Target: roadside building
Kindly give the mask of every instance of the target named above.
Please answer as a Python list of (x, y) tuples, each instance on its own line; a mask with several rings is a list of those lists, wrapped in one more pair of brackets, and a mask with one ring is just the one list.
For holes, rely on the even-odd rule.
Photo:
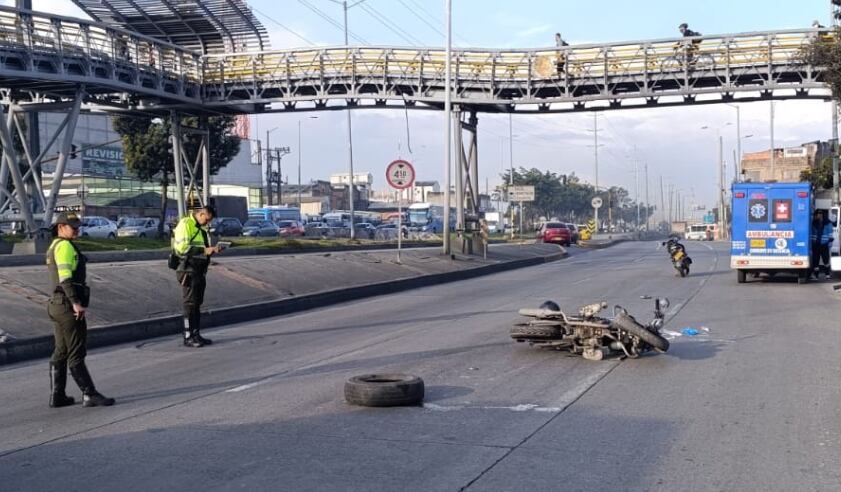
[[(113, 129), (110, 116), (105, 114), (83, 114), (79, 117), (73, 141), (76, 151), (68, 160), (57, 200), (59, 205), (80, 211), (84, 215), (99, 215), (114, 218), (124, 215), (131, 216), (158, 216), (161, 204), (161, 187), (159, 181), (145, 182), (133, 175), (126, 165), (119, 135)], [(240, 151), (229, 164), (211, 177), (211, 195), (244, 197), (250, 207), (260, 207), (262, 202), (262, 175), (259, 163), (252, 161), (250, 140), (242, 138)], [(39, 137), (41, 142), (49, 141), (58, 130), (64, 115), (60, 113), (41, 112), (39, 116)], [(49, 156), (43, 166), (43, 183), (47, 195), (52, 184), (56, 161)], [(170, 184), (167, 204), (168, 214), (174, 219), (176, 207), (174, 182)]]
[(799, 182), (801, 173), (806, 170), (813, 169), (826, 157), (831, 156), (831, 142), (816, 141), (803, 144), (797, 147), (780, 148), (774, 149), (774, 155), (773, 170), (770, 150), (743, 154), (741, 165), (744, 180), (755, 182)]

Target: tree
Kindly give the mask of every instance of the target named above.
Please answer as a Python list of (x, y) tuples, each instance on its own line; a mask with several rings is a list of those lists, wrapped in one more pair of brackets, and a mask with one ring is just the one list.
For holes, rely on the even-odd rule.
[[(166, 214), (168, 190), (174, 170), (174, 163), (170, 141), (171, 129), (171, 122), (169, 118), (157, 118), (131, 115), (113, 117), (113, 127), (121, 137), (127, 168), (140, 180), (148, 182), (159, 182), (161, 186), (161, 202), (159, 231), (162, 235)], [(240, 139), (231, 133), (236, 121), (233, 117), (224, 116), (208, 118), (210, 169), (211, 174), (215, 174), (232, 160), (240, 150)], [(187, 155), (194, 156), (198, 150), (201, 139), (196, 135), (188, 135), (183, 142)], [(198, 117), (185, 117), (180, 120), (183, 127), (197, 127)]]
[(805, 62), (814, 66), (823, 67), (822, 75), (823, 81), (829, 85), (832, 91), (833, 98), (838, 101), (841, 100), (841, 29), (836, 28), (833, 34), (827, 35), (820, 35), (811, 43), (804, 48), (801, 53), (801, 57)]
[(808, 181), (817, 189), (831, 189), (833, 184), (832, 171), (832, 157), (826, 157), (814, 168), (812, 168), (802, 171), (800, 177), (801, 181)]

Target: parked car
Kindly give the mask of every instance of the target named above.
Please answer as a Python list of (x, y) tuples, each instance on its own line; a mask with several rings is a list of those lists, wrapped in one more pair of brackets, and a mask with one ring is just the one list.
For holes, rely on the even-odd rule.
[(243, 233), (243, 225), (238, 218), (224, 217), (216, 218), (211, 222), (209, 231), (212, 235), (216, 235), (224, 237), (230, 237), (241, 236)]
[(357, 238), (363, 238), (374, 239), (377, 228), (373, 224), (365, 222), (367, 223), (357, 223), (355, 227), (355, 233)]
[(277, 225), (270, 221), (252, 219), (247, 221), (243, 226), (243, 235), (251, 237), (275, 237), (279, 235), (279, 229)]
[(579, 239), (579, 233), (578, 229), (575, 224), (567, 223), (566, 225), (569, 230), (570, 230), (571, 236), (571, 240), (573, 243), (577, 243)]
[(305, 227), (304, 235), (308, 237), (318, 237), (327, 236), (329, 232), (330, 228), (323, 222), (308, 222)]
[(117, 237), (118, 228), (116, 223), (104, 217), (92, 216), (87, 216), (82, 219), (82, 224), (79, 235), (83, 237), (106, 238), (113, 239)]
[(136, 237), (140, 238), (153, 237), (158, 237), (158, 231), (159, 219), (146, 217), (148, 218), (128, 218), (123, 221), (123, 226), (118, 228), (117, 233), (117, 237)]
[(572, 240), (572, 235), (570, 230), (565, 223), (555, 222), (548, 222), (543, 224), (537, 233), (537, 239), (542, 242), (547, 243), (558, 243), (568, 247), (571, 244)]
[(276, 222), (279, 229), (279, 234), (284, 237), (299, 236), (304, 236), (305, 230), (303, 226), (300, 222), (297, 221), (287, 220)]

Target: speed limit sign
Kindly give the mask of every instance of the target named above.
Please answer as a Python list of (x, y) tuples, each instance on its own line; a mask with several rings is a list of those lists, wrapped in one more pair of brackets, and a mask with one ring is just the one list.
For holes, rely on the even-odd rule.
[(409, 188), (414, 185), (415, 177), (415, 172), (413, 166), (408, 162), (404, 160), (395, 160), (388, 165), (386, 172), (386, 179), (390, 186), (400, 190)]

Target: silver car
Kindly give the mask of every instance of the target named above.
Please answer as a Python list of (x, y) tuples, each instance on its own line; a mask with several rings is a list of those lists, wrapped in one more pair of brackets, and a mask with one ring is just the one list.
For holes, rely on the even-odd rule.
[(84, 237), (105, 238), (114, 239), (117, 234), (117, 227), (116, 223), (104, 217), (92, 216), (87, 216), (82, 219), (82, 225), (80, 229), (80, 236)]
[(158, 229), (159, 219), (146, 217), (148, 218), (129, 218), (125, 220), (125, 224), (117, 230), (117, 237), (131, 237), (144, 238), (148, 237), (152, 238), (158, 236)]

